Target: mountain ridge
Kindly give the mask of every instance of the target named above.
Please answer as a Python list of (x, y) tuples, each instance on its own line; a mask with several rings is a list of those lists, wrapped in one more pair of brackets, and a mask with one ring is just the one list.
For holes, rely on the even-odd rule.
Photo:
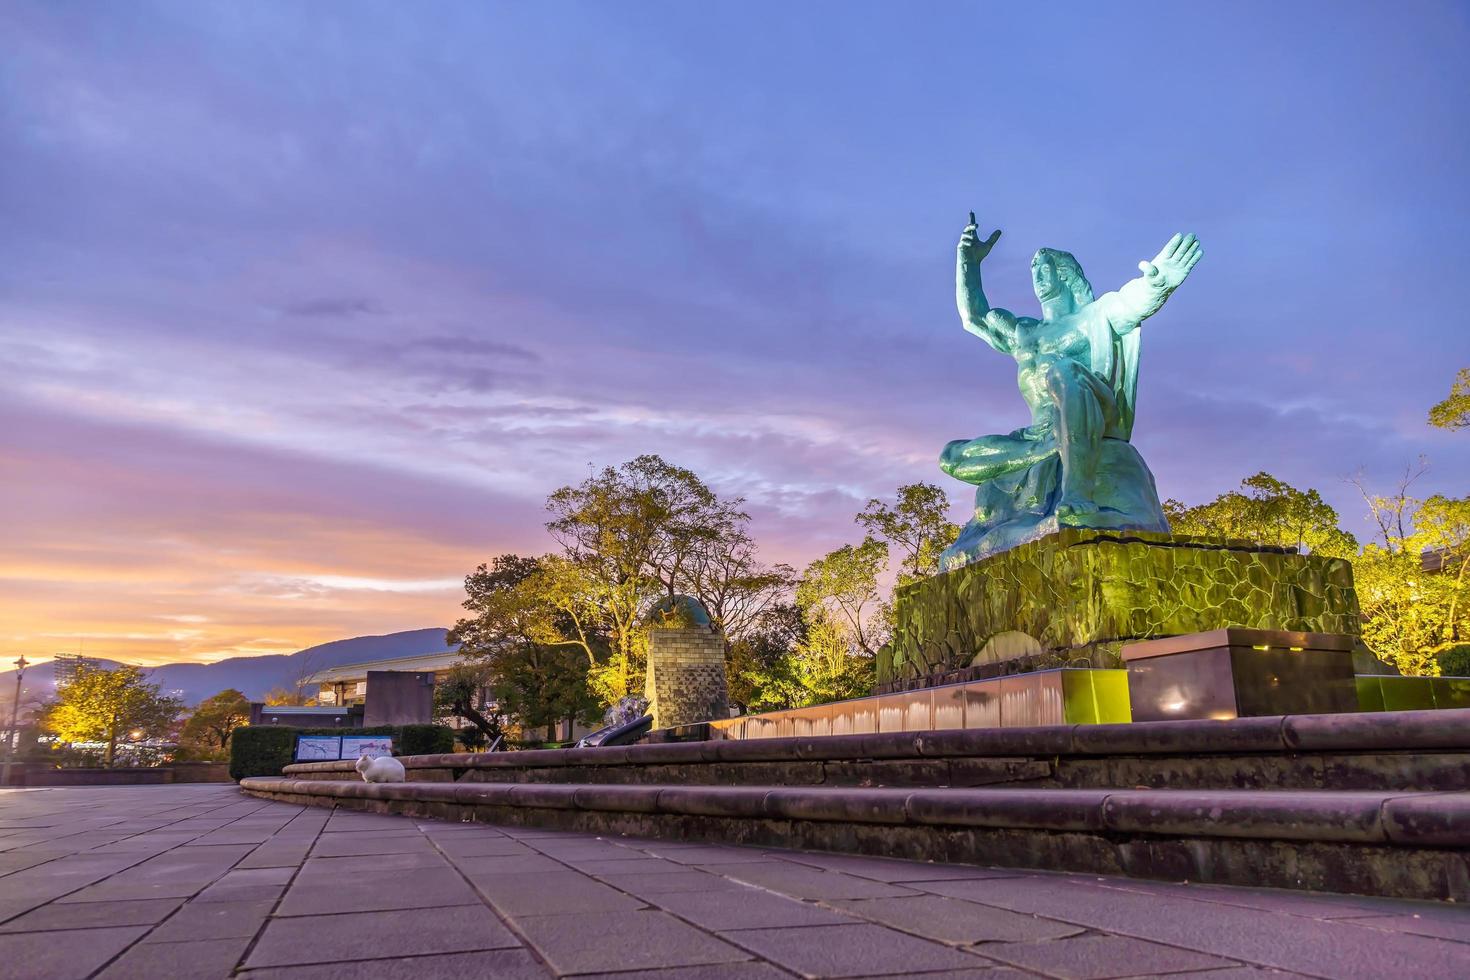
[[(177, 693), (191, 706), (223, 689), (236, 688), (253, 701), (263, 700), (265, 693), (275, 687), (293, 688), (298, 678), (327, 668), (368, 661), (448, 652), (458, 648), (447, 643), (447, 628), (431, 627), (385, 634), (362, 636), (329, 641), (288, 654), (272, 654), (250, 657), (232, 657), (212, 663), (173, 663), (147, 668), (148, 679), (167, 693)], [(55, 691), (53, 660), (26, 669), (22, 702), (48, 699)], [(14, 688), (16, 670), (0, 672), (0, 691), (8, 697)], [(98, 658), (99, 663), (110, 668), (119, 662)]]

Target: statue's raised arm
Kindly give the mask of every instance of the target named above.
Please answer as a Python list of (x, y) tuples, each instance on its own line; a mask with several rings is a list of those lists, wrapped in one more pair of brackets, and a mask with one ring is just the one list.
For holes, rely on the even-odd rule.
[(957, 246), (956, 289), (957, 305), (962, 322), (966, 330), (979, 336), (1002, 353), (1010, 353), (1014, 344), (1015, 317), (1007, 311), (991, 308), (983, 292), (980, 266), (1001, 236), (1001, 232), (998, 228), (985, 241), (979, 238), (976, 218), (973, 210)]
[(1185, 279), (1203, 256), (1199, 241), (1194, 234), (1175, 233), (1152, 261), (1139, 261), (1140, 277), (1126, 283), (1117, 291), (1099, 298), (1115, 331), (1122, 334), (1134, 329), (1160, 309), (1168, 297)]

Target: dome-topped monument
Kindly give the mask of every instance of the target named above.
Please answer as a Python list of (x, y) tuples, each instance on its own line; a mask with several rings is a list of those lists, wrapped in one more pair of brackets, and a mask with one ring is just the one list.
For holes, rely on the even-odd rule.
[(645, 617), (645, 624), (654, 629), (667, 629), (712, 628), (712, 621), (706, 609), (697, 598), (683, 594), (673, 594), (659, 599), (650, 609)]

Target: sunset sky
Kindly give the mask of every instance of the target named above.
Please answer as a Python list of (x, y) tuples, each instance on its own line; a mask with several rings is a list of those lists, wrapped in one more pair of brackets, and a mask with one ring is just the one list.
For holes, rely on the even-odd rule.
[(341, 637), (453, 623), (464, 573), (498, 552), (547, 550), (542, 503), (550, 490), (646, 451), (694, 469), (722, 493), (746, 496), (765, 556), (799, 565), (858, 535), (851, 519), (866, 498), (919, 479), (946, 486), (962, 518), (970, 493), (935, 466), (943, 443), (1025, 424), (1012, 363), (961, 330), (953, 307), (953, 248), (970, 209), (1005, 234), (985, 268), (993, 302), (1034, 316), (1027, 265), (1038, 245), (1073, 250), (1100, 292), (1122, 283), (1177, 230), (1197, 231), (1208, 255), (1145, 333), (1136, 438), (1165, 495), (1199, 503), (1260, 469), (1323, 492), (1360, 537), (1369, 531), (1350, 474), (1384, 488), (1421, 453), (1432, 463), (1421, 492), (1470, 493), (1470, 442), (1426, 427), (1424, 414), (1470, 361), (1470, 109), (1470, 7), (1462, 3), (650, 3), (7, 3), (0, 16), (0, 659), (82, 651), (146, 664), (287, 651)]

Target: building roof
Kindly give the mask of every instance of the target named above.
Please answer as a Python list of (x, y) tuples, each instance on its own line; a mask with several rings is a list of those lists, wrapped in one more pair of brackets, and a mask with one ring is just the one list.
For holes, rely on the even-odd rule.
[(303, 684), (331, 684), (365, 680), (368, 671), (435, 671), (446, 670), (461, 660), (458, 651), (443, 651), (438, 653), (386, 659), (337, 666), (313, 673), (304, 679)]

